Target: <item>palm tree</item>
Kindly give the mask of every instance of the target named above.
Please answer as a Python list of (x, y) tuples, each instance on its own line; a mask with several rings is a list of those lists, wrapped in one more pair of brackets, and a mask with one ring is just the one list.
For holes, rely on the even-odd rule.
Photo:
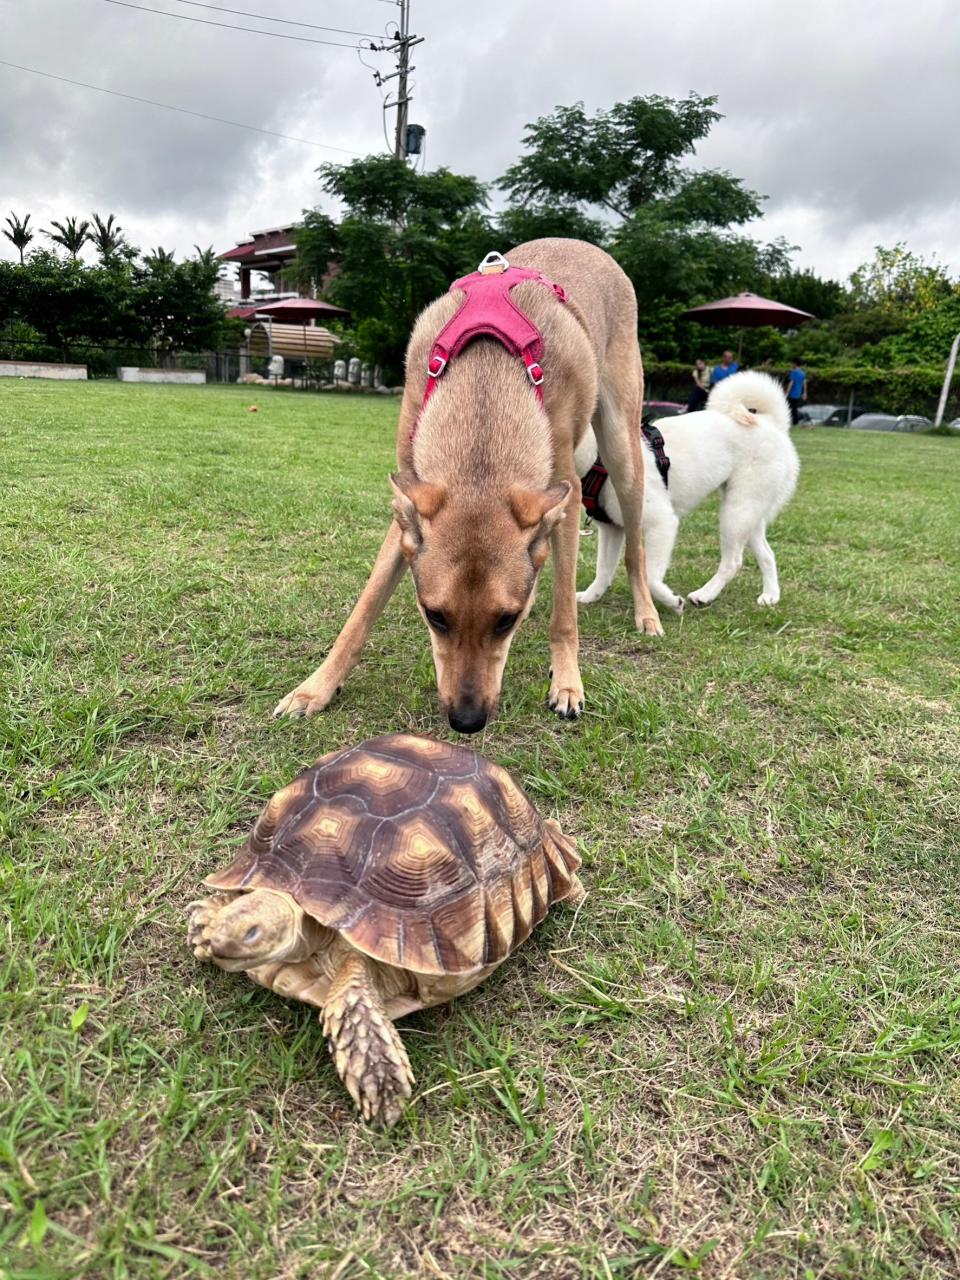
[(115, 217), (111, 212), (104, 221), (97, 213), (92, 213), (93, 229), (88, 237), (94, 245), (102, 261), (107, 262), (126, 246), (126, 241), (120, 225), (116, 222)]
[(63, 223), (51, 220), (51, 224), (57, 232), (45, 231), (51, 240), (63, 246), (74, 261), (87, 241), (91, 239), (90, 224), (86, 219), (79, 221), (74, 217), (67, 217)]
[(197, 260), (202, 266), (207, 267), (218, 266), (219, 261), (218, 257), (212, 245), (205, 249), (201, 249), (197, 244), (194, 247), (197, 253)]
[(28, 227), (31, 215), (27, 214), (21, 221), (12, 211), (6, 219), (8, 229), (3, 229), (3, 235), (12, 242), (19, 252), (21, 265), (23, 265), (25, 250), (34, 237), (34, 233)]
[(169, 251), (159, 246), (150, 253), (144, 256), (144, 260), (147, 265), (155, 269), (175, 265), (175, 255), (173, 251)]

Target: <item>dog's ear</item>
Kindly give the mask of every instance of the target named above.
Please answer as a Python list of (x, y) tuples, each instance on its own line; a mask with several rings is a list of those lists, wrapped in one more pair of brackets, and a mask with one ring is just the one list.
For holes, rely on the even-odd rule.
[(572, 487), (566, 480), (545, 490), (531, 490), (513, 484), (508, 491), (508, 499), (513, 516), (521, 529), (530, 529), (539, 526), (538, 533), (543, 534), (549, 533), (564, 516), (566, 504)]
[(393, 508), (395, 517), (403, 532), (401, 546), (408, 559), (416, 555), (423, 538), (422, 521), (432, 519), (439, 511), (445, 502), (447, 494), (444, 486), (422, 481), (409, 471), (389, 476), (394, 495)]
[(567, 513), (566, 509), (572, 488), (570, 482), (563, 481), (545, 490), (533, 490), (514, 485), (508, 491), (508, 501), (514, 518), (521, 529), (535, 532), (528, 549), (536, 570), (542, 569), (548, 554), (547, 537)]

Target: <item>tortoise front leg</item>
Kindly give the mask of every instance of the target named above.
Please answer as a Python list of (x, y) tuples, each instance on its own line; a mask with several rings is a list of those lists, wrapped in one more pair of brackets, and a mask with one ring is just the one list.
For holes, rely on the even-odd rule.
[(237, 893), (216, 893), (206, 898), (192, 902), (188, 907), (188, 925), (187, 942), (197, 959), (217, 963), (213, 959), (208, 942), (210, 927), (222, 909), (237, 899)]
[(406, 1099), (411, 1097), (414, 1078), (404, 1046), (394, 1025), (385, 1012), (375, 969), (367, 958), (357, 951), (346, 952), (330, 984), (322, 1012), (322, 1026), (336, 1067), (365, 1120), (390, 1126), (401, 1116)]

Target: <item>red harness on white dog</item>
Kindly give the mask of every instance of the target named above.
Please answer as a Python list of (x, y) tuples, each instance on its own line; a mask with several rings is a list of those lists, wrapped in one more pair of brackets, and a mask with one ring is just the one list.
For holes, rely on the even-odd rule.
[[(477, 337), (491, 337), (498, 341), (513, 355), (523, 360), (539, 404), (543, 401), (543, 371), (539, 362), (543, 354), (543, 339), (540, 331), (510, 297), (511, 290), (522, 281), (534, 281), (552, 289), (559, 301), (566, 302), (564, 289), (535, 270), (511, 266), (498, 252), (486, 255), (476, 272), (455, 281), (449, 291), (462, 291), (465, 297), (456, 313), (440, 332), (433, 345), (428, 363), (428, 376), (417, 422), (450, 361)], [(409, 436), (412, 443), (416, 428), (416, 422)]]

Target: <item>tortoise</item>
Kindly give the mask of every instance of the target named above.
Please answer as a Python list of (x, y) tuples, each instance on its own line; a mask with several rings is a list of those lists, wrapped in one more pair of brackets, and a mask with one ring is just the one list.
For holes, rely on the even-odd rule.
[(248, 976), (273, 991), (317, 1006), (336, 1068), (366, 1120), (390, 1125), (398, 1119), (412, 1093), (413, 1073), (393, 1019), (449, 1000), (475, 987), (523, 943), (556, 900), (578, 905), (584, 895), (575, 843), (550, 819), (544, 821), (508, 771), (462, 746), (397, 732), (325, 756), (270, 800), (236, 861), (203, 882), (216, 893), (189, 906), (188, 942), (197, 958)]

